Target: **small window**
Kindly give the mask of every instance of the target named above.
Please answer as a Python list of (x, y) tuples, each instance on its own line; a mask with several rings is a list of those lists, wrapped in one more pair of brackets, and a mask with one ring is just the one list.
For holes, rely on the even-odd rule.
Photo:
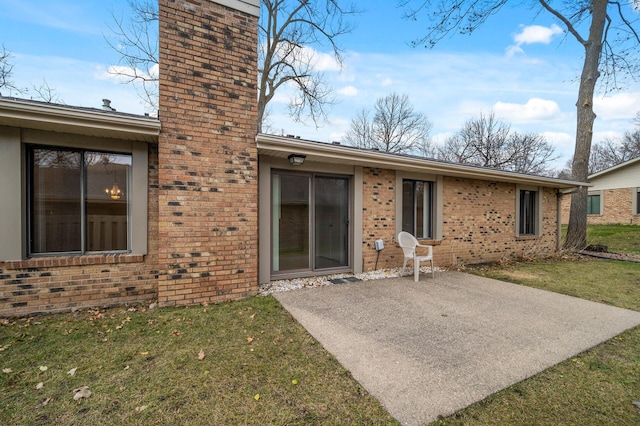
[(404, 179), (402, 191), (402, 230), (410, 233), (418, 238), (429, 239), (433, 239), (433, 182)]
[(125, 251), (129, 249), (129, 213), (130, 205), (128, 184), (130, 180), (132, 159), (132, 155), (58, 148), (29, 147), (29, 254), (74, 253), (117, 251)]
[(601, 214), (600, 210), (601, 202), (601, 198), (600, 194), (595, 194), (597, 195), (588, 195), (587, 200), (587, 214), (597, 215)]
[(640, 214), (640, 188), (636, 188), (636, 210), (635, 214)]
[(537, 230), (536, 224), (537, 222), (537, 204), (538, 192), (530, 190), (519, 190), (519, 218), (518, 227), (519, 235), (537, 235)]

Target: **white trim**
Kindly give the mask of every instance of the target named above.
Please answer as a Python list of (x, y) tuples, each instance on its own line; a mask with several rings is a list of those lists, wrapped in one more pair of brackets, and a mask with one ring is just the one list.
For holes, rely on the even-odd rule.
[(213, 0), (213, 2), (248, 14), (259, 17), (260, 11), (260, 0)]
[(530, 175), (474, 166), (448, 163), (417, 157), (393, 154), (347, 146), (272, 135), (258, 134), (256, 138), (258, 153), (278, 158), (285, 158), (292, 153), (297, 153), (306, 155), (308, 161), (324, 162), (334, 164), (344, 164), (398, 170), (410, 172), (459, 177), (501, 182), (518, 183), (563, 189), (581, 186), (593, 186), (588, 183), (564, 180), (540, 176)]
[(95, 109), (71, 107), (62, 105), (37, 102), (19, 99), (0, 98), (0, 126), (21, 127), (21, 128), (78, 134), (87, 136), (110, 137), (127, 140), (132, 140), (157, 143), (160, 130), (160, 122), (155, 118), (110, 112)]
[(601, 176), (632, 165), (638, 162), (640, 162), (640, 156), (635, 158), (627, 161), (611, 167), (601, 171), (588, 176), (588, 180), (590, 181), (595, 178), (597, 178)]

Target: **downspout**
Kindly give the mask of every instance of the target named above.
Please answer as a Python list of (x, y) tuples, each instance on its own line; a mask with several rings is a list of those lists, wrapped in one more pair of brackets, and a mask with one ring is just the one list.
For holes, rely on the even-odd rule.
[(561, 218), (562, 212), (562, 200), (565, 195), (568, 195), (581, 190), (583, 186), (579, 186), (571, 189), (562, 190), (556, 189), (557, 201), (557, 212), (556, 216), (557, 228), (556, 238), (557, 242), (557, 251), (560, 251), (562, 246), (561, 241), (561, 228), (562, 222)]

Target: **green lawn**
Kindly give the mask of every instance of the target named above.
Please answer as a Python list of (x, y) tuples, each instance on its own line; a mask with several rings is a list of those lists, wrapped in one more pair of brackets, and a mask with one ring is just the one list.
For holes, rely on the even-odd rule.
[[(378, 425), (397, 424), (385, 410), (272, 297), (255, 297), (242, 301), (217, 305), (147, 310), (143, 307), (94, 310), (0, 321), (0, 425), (68, 424), (81, 425), (157, 425), (263, 424), (294, 425)], [(632, 403), (640, 400), (640, 328), (636, 328), (437, 422), (441, 424), (528, 424), (533, 425), (640, 424), (640, 410)], [(640, 311), (640, 264), (615, 261), (567, 259), (474, 268), (474, 273)], [(621, 234), (638, 232), (638, 227), (605, 228), (598, 235), (607, 246)], [(73, 400), (73, 390), (85, 385), (93, 392), (88, 399)]]
[[(84, 311), (74, 314), (61, 314), (14, 320), (0, 320), (0, 425), (110, 425), (115, 424), (138, 425), (349, 424), (396, 424), (390, 415), (272, 297), (254, 297), (243, 301), (203, 307), (124, 310), (118, 309)], [(88, 399), (74, 400), (72, 390), (87, 385), (92, 393)], [(67, 374), (75, 368), (75, 375)]]
[[(606, 244), (611, 252), (628, 253), (633, 253), (640, 254), (640, 225), (589, 225), (587, 231), (587, 244)], [(566, 226), (562, 226), (562, 231), (563, 239), (566, 234)]]

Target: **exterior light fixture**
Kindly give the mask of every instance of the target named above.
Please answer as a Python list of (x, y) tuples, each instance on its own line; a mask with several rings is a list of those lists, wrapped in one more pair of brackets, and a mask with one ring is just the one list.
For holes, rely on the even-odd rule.
[(303, 164), (305, 160), (306, 156), (305, 155), (297, 154), (290, 154), (288, 157), (289, 163), (294, 166), (299, 166)]

